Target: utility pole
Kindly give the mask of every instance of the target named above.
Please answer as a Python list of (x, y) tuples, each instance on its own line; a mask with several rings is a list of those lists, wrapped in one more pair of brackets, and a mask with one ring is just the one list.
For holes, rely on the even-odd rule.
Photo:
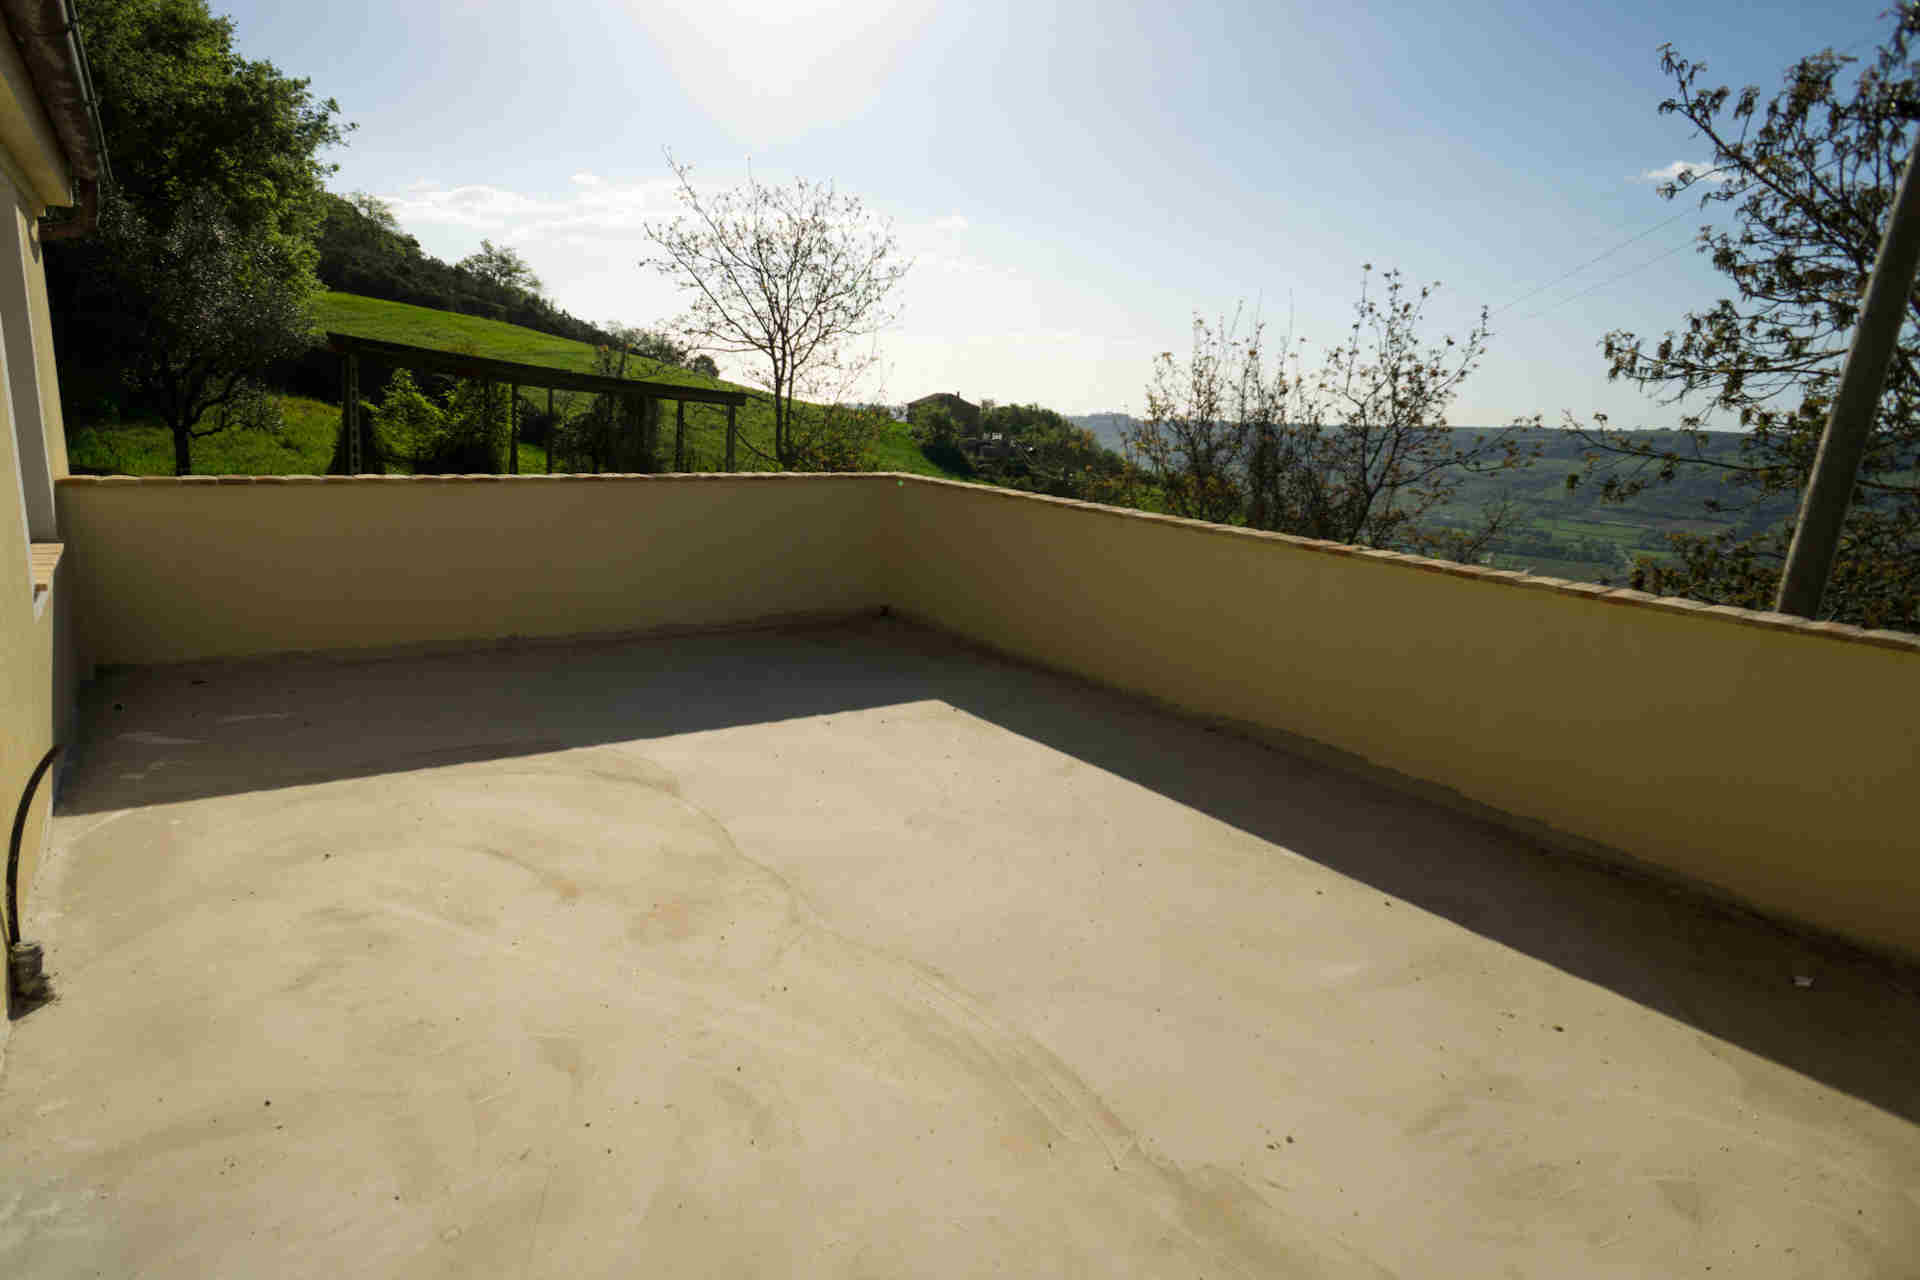
[(1800, 509), (1775, 604), (1776, 611), (1811, 618), (1816, 617), (1829, 580), (1841, 532), (1896, 342), (1905, 318), (1920, 259), (1920, 182), (1915, 179), (1917, 147), (1907, 161), (1863, 300), (1856, 328)]

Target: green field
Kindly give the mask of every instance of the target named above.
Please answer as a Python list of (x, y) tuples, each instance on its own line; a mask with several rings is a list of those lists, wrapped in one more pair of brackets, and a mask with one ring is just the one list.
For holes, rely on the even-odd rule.
[[(278, 437), (260, 432), (228, 432), (194, 442), (195, 469), (203, 474), (324, 474), (334, 446), (340, 420), (339, 406), (305, 398), (286, 396), (278, 397), (286, 428)], [(174, 469), (171, 437), (163, 425), (135, 422), (111, 426), (70, 425), (68, 435), (69, 463), (74, 472), (140, 475), (171, 475)]]
[[(1433, 513), (1437, 521), (1470, 528), (1484, 505), (1504, 499), (1512, 501), (1518, 518), (1493, 547), (1492, 566), (1578, 580), (1624, 582), (1636, 557), (1670, 560), (1672, 552), (1666, 536), (1672, 533), (1710, 534), (1728, 529), (1743, 537), (1777, 525), (1792, 514), (1792, 497), (1776, 495), (1751, 505), (1753, 493), (1729, 487), (1722, 472), (1703, 467), (1683, 468), (1673, 483), (1654, 485), (1625, 503), (1602, 502), (1598, 481), (1590, 481), (1569, 492), (1565, 477), (1583, 469), (1586, 446), (1566, 431), (1541, 430), (1524, 433), (1542, 454), (1531, 468), (1492, 474), (1462, 474), (1456, 500)], [(1731, 460), (1738, 456), (1740, 436), (1722, 432), (1707, 440), (1707, 456)], [(1659, 446), (1673, 433), (1633, 433)], [(1715, 514), (1706, 508), (1712, 498), (1736, 508)], [(1478, 433), (1478, 428), (1461, 428), (1463, 434)]]
[[(508, 323), (342, 293), (324, 292), (315, 300), (316, 322), (321, 330), (592, 373), (592, 347)], [(202, 474), (323, 474), (332, 455), (340, 418), (338, 403), (284, 395), (279, 398), (287, 426), (278, 438), (260, 433), (227, 432), (194, 442), (194, 470)], [(164, 476), (173, 472), (171, 444), (164, 427), (139, 421), (126, 423), (69, 423), (69, 456), (75, 471)], [(644, 380), (747, 391), (750, 399), (738, 414), (738, 470), (772, 470), (772, 399), (764, 392), (640, 358), (629, 365), (629, 376)], [(686, 405), (689, 470), (720, 470), (725, 464), (725, 409), (719, 405)], [(871, 468), (946, 477), (951, 474), (924, 457), (903, 424), (893, 423), (875, 444), (865, 464)], [(521, 472), (544, 472), (547, 456), (537, 445), (520, 445)], [(668, 405), (662, 434), (670, 449), (674, 413)], [(377, 400), (382, 388), (368, 386), (361, 394)], [(819, 412), (808, 404), (801, 412)]]

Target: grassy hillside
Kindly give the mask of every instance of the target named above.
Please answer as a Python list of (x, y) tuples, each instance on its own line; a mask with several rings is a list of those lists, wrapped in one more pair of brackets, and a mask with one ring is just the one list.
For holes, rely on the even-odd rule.
[[(316, 309), (322, 329), (364, 337), (445, 349), (470, 349), (480, 356), (593, 372), (593, 349), (588, 345), (493, 320), (328, 291), (319, 298)], [(736, 461), (740, 470), (773, 470), (776, 465), (761, 455), (772, 454), (773, 415), (770, 396), (762, 391), (642, 358), (629, 365), (629, 376), (642, 380), (746, 391), (750, 400), (738, 413), (739, 448)], [(689, 468), (695, 470), (719, 470), (725, 465), (725, 409), (719, 405), (687, 404)], [(869, 461), (873, 468), (939, 476), (951, 474), (925, 458), (902, 424), (895, 424), (877, 443)], [(377, 396), (379, 389), (367, 387), (362, 394)], [(664, 430), (672, 431), (671, 407)], [(813, 406), (801, 406), (801, 412), (815, 412)]]
[[(591, 346), (503, 322), (337, 292), (323, 292), (316, 300), (316, 320), (321, 330), (441, 349), (468, 350), (481, 356), (586, 372), (594, 370)], [(279, 437), (233, 431), (194, 442), (194, 469), (201, 474), (315, 474), (324, 472), (332, 455), (340, 417), (338, 403), (291, 395), (279, 397), (287, 427)], [(165, 476), (173, 471), (171, 442), (164, 428), (153, 422), (95, 423), (69, 422), (69, 458), (75, 471)], [(772, 412), (770, 397), (765, 393), (641, 358), (629, 365), (629, 376), (642, 380), (747, 391), (750, 400), (738, 413), (740, 470), (771, 470)], [(725, 459), (725, 409), (719, 405), (687, 405), (689, 467), (695, 470), (721, 470)], [(903, 424), (892, 424), (873, 449), (868, 462), (873, 468), (939, 476), (950, 474), (924, 457)], [(539, 446), (522, 444), (519, 461), (523, 472), (545, 471), (547, 458)], [(377, 400), (382, 387), (363, 386), (363, 396)], [(664, 427), (670, 441), (673, 422), (670, 407)]]

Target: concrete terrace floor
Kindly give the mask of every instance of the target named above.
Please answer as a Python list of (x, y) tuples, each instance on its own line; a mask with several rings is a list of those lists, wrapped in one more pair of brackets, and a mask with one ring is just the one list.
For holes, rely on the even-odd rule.
[(1920, 1248), (1920, 1003), (1873, 966), (1562, 858), (1456, 814), (1089, 687), (992, 659), (899, 623), (344, 662), (306, 659), (118, 672), (97, 684), (26, 932), (46, 945), (60, 999), (13, 1024), (0, 1077), (0, 1274), (39, 1277), (543, 1276), (1907, 1276)]

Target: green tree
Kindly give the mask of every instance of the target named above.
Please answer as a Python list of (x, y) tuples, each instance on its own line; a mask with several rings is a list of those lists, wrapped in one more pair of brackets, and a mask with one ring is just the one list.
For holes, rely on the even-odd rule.
[(192, 441), (235, 427), (272, 427), (275, 421), (257, 386), (269, 363), (303, 352), (313, 339), (306, 275), (289, 268), (285, 238), (237, 226), (211, 195), (192, 194), (165, 227), (155, 227), (129, 202), (108, 191), (103, 197), (98, 232), (89, 246), (88, 302), (108, 327), (109, 338), (124, 355), (123, 377), (157, 410), (172, 436), (177, 475), (192, 472)]
[(284, 237), (287, 248), (305, 252), (319, 223), (325, 178), (336, 168), (322, 159), (324, 150), (341, 142), (350, 126), (339, 123), (336, 101), (315, 99), (307, 80), (287, 76), (270, 62), (243, 58), (233, 47), (233, 21), (212, 15), (205, 0), (90, 0), (79, 8), (80, 25), (99, 96), (102, 126), (117, 185), (124, 199), (150, 223), (164, 227), (195, 193), (209, 193), (242, 232)]
[(1022, 486), (1054, 496), (1091, 501), (1110, 501), (1127, 468), (1123, 458), (1103, 446), (1089, 431), (1076, 426), (1048, 410), (1048, 419), (1025, 432)]
[(392, 374), (381, 400), (373, 410), (372, 421), (383, 453), (389, 457), (405, 457), (415, 473), (427, 470), (446, 450), (447, 415), (444, 409), (418, 387), (409, 371), (401, 368)]
[(404, 233), (390, 205), (367, 192), (355, 192), (345, 197), (327, 195), (321, 228), (321, 236), (336, 238), (342, 245), (362, 253), (380, 256), (419, 255), (419, 240)]
[(505, 384), (477, 378), (462, 378), (457, 381), (445, 401), (439, 450), (427, 460), (427, 469), (434, 472), (461, 474), (506, 474), (511, 427), (511, 388)]
[[(1585, 471), (1568, 477), (1570, 487), (1594, 476), (1614, 502), (1701, 469), (1719, 473), (1726, 482), (1709, 511), (1739, 510), (1800, 493), (1807, 481), (1891, 201), (1920, 116), (1920, 77), (1909, 48), (1920, 25), (1920, 6), (1907, 2), (1892, 13), (1893, 31), (1848, 88), (1843, 75), (1854, 60), (1827, 50), (1799, 60), (1787, 71), (1784, 86), (1764, 102), (1759, 88), (1703, 87), (1704, 65), (1663, 47), (1660, 63), (1675, 87), (1659, 111), (1683, 118), (1713, 149), (1712, 165), (1661, 187), (1664, 199), (1697, 196), (1703, 207), (1724, 206), (1731, 225), (1701, 227), (1698, 245), (1733, 291), (1656, 340), (1617, 330), (1603, 340), (1610, 377), (1636, 384), (1681, 409), (1679, 442), (1657, 444), (1611, 428), (1604, 417), (1572, 426), (1592, 448)], [(1820, 616), (1865, 625), (1920, 630), (1920, 291), (1913, 291)], [(1640, 589), (1753, 608), (1770, 609), (1794, 526), (1790, 517), (1763, 529), (1672, 535), (1670, 558), (1638, 557), (1631, 580)], [(1734, 418), (1743, 432), (1737, 457), (1712, 449), (1706, 429), (1714, 415)]]
[(543, 284), (523, 257), (510, 246), (498, 245), (483, 237), (481, 250), (459, 261), (457, 267), (493, 285), (530, 295), (540, 295), (544, 290)]
[[(591, 471), (653, 472), (660, 468), (660, 402), (628, 396), (600, 393), (587, 398), (584, 411), (572, 412), (573, 396), (564, 396), (558, 407), (562, 409), (550, 447), (567, 459), (569, 467), (587, 466)], [(650, 372), (641, 349), (649, 345), (649, 333), (637, 327), (612, 326), (614, 341), (595, 346), (593, 373), (618, 380)]]
[(914, 407), (909, 420), (911, 434), (925, 457), (947, 470), (963, 475), (973, 474), (974, 466), (962, 447), (963, 432), (949, 408), (934, 400)]

